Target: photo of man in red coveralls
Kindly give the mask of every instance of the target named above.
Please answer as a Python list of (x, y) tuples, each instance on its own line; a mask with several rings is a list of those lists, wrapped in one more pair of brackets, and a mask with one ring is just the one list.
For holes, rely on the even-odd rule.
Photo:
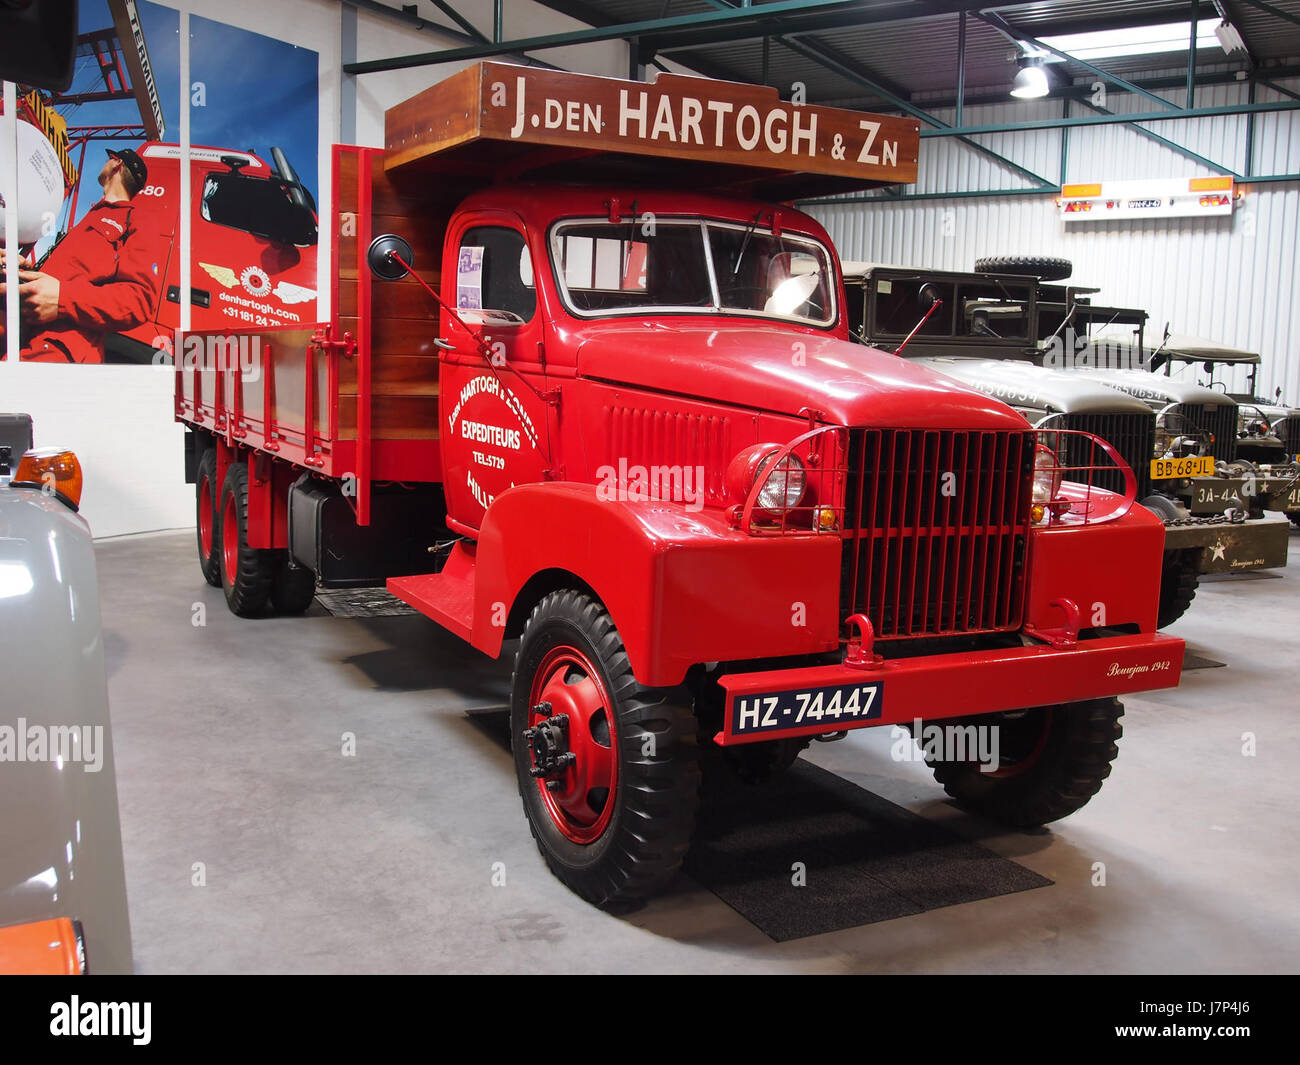
[[(108, 150), (108, 158), (98, 178), (104, 196), (54, 247), (37, 270), (25, 259), (19, 272), (22, 325), (20, 358), (25, 361), (104, 363), (104, 335), (132, 328), (148, 320), (156, 299), (164, 257), (159, 234), (149, 209), (132, 202), (147, 183), (147, 167), (135, 150)], [(0, 319), (0, 358), (4, 357), (4, 329)], [(7, 288), (0, 277), (0, 306)]]

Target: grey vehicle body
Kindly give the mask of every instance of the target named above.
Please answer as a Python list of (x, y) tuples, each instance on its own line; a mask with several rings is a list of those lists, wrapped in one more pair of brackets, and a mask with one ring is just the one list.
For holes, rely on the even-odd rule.
[(1080, 366), (1067, 372), (1092, 378), (1145, 402), (1162, 417), (1179, 416), (1188, 424), (1203, 432), (1212, 434), (1211, 451), (1217, 461), (1230, 463), (1234, 458), (1239, 414), (1237, 402), (1222, 392), (1189, 382), (1141, 370), (1112, 369), (1092, 366)]
[[(1242, 483), (1231, 478), (1152, 482), (1151, 460), (1157, 455), (1161, 416), (1172, 425), (1209, 423), (1203, 438), (1226, 432), (1227, 458), (1236, 436), (1236, 403), (1222, 393), (1143, 371), (1079, 370), (1076, 357), (1064, 360), (1068, 368), (1043, 364), (1048, 353), (1076, 355), (1079, 346), (1070, 330), (1096, 322), (1120, 322), (1133, 327), (1140, 347), (1144, 310), (1093, 306), (1088, 300), (1094, 289), (1046, 285), (1029, 276), (948, 271), (849, 262), (844, 267), (851, 327), (856, 340), (889, 350), (903, 344), (903, 357), (918, 359), (1017, 408), (1036, 426), (1086, 431), (1106, 439), (1128, 463), (1137, 478), (1137, 498), (1165, 522), (1167, 581), (1195, 581), (1186, 569), (1206, 573), (1286, 565), (1287, 525), (1266, 517), (1248, 519), (1240, 494)], [(917, 328), (936, 297), (948, 304)], [(1099, 486), (1123, 492), (1117, 473)], [(1067, 461), (1083, 461), (1082, 456), (1066, 455)]]
[[(1264, 510), (1284, 510), (1293, 522), (1300, 518), (1300, 465), (1293, 460), (1300, 449), (1300, 410), (1262, 400), (1254, 395), (1259, 354), (1194, 337), (1167, 335), (1155, 351), (1142, 351), (1142, 361), (1150, 370), (1102, 368), (1103, 355), (1132, 340), (1129, 336), (1104, 334), (1094, 338), (1090, 347), (1092, 366), (1079, 367), (1075, 372), (1090, 374), (1150, 403), (1168, 423), (1170, 414), (1215, 436), (1210, 448), (1222, 474), (1242, 482), (1243, 502), (1257, 519)], [(1223, 387), (1213, 387), (1213, 369), (1220, 365), (1250, 367), (1248, 392), (1232, 394)], [(1175, 364), (1190, 365), (1202, 363), (1212, 379), (1208, 385), (1171, 375)], [(1284, 565), (1280, 528), (1271, 535), (1273, 565)]]
[[(38, 488), (15, 486), (5, 464), (0, 466), (0, 616), (5, 666), (0, 698), (0, 729), (12, 729), (0, 770), (0, 927), (66, 917), (80, 924), (89, 972), (130, 973), (133, 967), (95, 560), (88, 524), (68, 504)], [(25, 448), (21, 424), (9, 417), (0, 422), (0, 447), (10, 452), (14, 465)]]
[[(1280, 387), (1272, 399), (1261, 396), (1257, 384), (1258, 369), (1262, 362), (1260, 353), (1234, 348), (1196, 337), (1168, 336), (1146, 359), (1153, 373), (1159, 372), (1168, 380), (1190, 368), (1199, 368), (1210, 377), (1205, 386), (1220, 391), (1239, 405), (1236, 457), (1257, 464), (1275, 465), (1294, 464), (1300, 449), (1300, 410), (1282, 403)], [(1246, 391), (1236, 392), (1229, 390), (1224, 382), (1216, 382), (1213, 377), (1219, 367), (1247, 370)], [(1098, 344), (1107, 339), (1098, 337)]]
[[(1109, 442), (1128, 460), (1135, 474), (1139, 501), (1150, 493), (1149, 465), (1136, 456), (1150, 456), (1154, 447), (1156, 419), (1148, 404), (1104, 384), (1081, 381), (1073, 372), (1039, 366), (1026, 361), (945, 356), (922, 357), (917, 361), (1008, 403), (1037, 428), (1057, 428), (1093, 432)], [(1122, 478), (1103, 475), (1100, 486), (1113, 491), (1124, 492)], [(1085, 461), (1083, 456), (1068, 456), (1069, 460)]]

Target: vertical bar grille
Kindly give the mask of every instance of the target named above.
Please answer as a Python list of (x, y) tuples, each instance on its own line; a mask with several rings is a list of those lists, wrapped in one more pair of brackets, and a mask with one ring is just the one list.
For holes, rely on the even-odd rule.
[[(1153, 456), (1155, 436), (1155, 417), (1153, 412), (1127, 412), (1123, 413), (1073, 413), (1065, 415), (1061, 427), (1095, 434), (1110, 443), (1132, 469), (1137, 479), (1137, 499), (1144, 499), (1150, 492), (1150, 460)], [(1069, 454), (1060, 457), (1066, 465), (1088, 465), (1094, 462), (1090, 442), (1084, 438), (1067, 436), (1062, 438), (1069, 442)], [(1094, 471), (1093, 482), (1096, 487), (1122, 494), (1127, 488), (1120, 469)]]
[(842, 614), (861, 612), (871, 618), (878, 639), (1011, 630), (1021, 624), (1024, 594), (1024, 552), (1028, 528), (1034, 439), (1030, 432), (851, 429), (841, 585)]
[(1223, 402), (1208, 410), (1204, 404), (1179, 404), (1174, 412), (1182, 414), (1193, 428), (1210, 433), (1214, 436), (1211, 452), (1217, 461), (1225, 462), (1233, 460), (1237, 434), (1238, 406), (1231, 402)]
[(1288, 458), (1300, 453), (1300, 412), (1293, 412), (1288, 414), (1277, 428), (1282, 439)]

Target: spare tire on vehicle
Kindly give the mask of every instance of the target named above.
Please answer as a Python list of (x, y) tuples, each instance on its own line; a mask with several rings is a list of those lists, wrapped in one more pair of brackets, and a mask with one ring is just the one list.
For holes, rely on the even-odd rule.
[(1071, 276), (1073, 268), (1071, 261), (1064, 258), (1035, 256), (995, 256), (976, 259), (974, 268), (976, 272), (1036, 277), (1046, 281), (1058, 281), (1067, 279)]

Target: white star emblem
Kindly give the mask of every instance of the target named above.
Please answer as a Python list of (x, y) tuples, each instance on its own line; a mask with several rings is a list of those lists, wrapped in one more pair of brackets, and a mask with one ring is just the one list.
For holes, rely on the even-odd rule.
[(1217, 542), (1212, 549), (1212, 560), (1225, 560), (1225, 548), (1222, 542)]

